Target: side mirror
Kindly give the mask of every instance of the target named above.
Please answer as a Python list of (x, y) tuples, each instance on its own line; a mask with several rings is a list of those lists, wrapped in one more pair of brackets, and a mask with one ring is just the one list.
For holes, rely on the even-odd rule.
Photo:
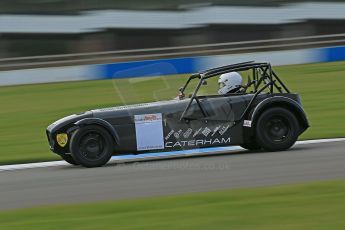
[(203, 80), (202, 83), (202, 85), (207, 85), (207, 81), (205, 80)]
[(184, 87), (180, 87), (179, 90), (179, 92), (182, 92), (183, 88)]

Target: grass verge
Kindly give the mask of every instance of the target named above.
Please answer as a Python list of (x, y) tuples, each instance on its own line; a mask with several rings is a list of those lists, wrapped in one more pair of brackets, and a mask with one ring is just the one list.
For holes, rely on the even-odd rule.
[(119, 201), (114, 201), (77, 205), (52, 206), (41, 208), (37, 208), (0, 212), (0, 225), (2, 230), (9, 229), (13, 230), (17, 229), (36, 230), (43, 229), (147, 229), (235, 229), (239, 230), (244, 229), (268, 230), (273, 229), (312, 229), (316, 230), (345, 229), (345, 221), (344, 217), (345, 207), (343, 203), (345, 196), (345, 180), (340, 180), (297, 185), (279, 186), (264, 188), (244, 189), (164, 197)]

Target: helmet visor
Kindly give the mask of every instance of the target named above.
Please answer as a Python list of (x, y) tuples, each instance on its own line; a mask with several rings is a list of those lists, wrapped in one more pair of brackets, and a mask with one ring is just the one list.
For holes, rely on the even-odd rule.
[(222, 82), (217, 83), (219, 84), (219, 89), (223, 88), (225, 85), (225, 84), (226, 83)]

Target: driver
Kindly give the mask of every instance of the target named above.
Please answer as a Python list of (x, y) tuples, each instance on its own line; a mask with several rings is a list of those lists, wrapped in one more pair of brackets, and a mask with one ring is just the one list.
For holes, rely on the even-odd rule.
[(222, 74), (219, 78), (218, 82), (219, 86), (218, 94), (221, 95), (232, 93), (236, 93), (240, 88), (242, 84), (242, 76), (237, 72), (230, 72), (228, 73)]

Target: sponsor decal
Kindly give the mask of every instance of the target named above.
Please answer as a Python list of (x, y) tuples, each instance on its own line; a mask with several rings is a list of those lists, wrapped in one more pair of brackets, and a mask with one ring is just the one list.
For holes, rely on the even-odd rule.
[(200, 133), (203, 128), (202, 127), (200, 128), (196, 131), (194, 132), (193, 137), (195, 137)]
[(248, 120), (244, 120), (243, 126), (246, 127), (251, 127), (252, 125), (252, 121)]
[[(224, 135), (230, 128), (232, 124), (226, 123), (228, 124), (214, 126), (210, 127), (201, 127), (194, 131), (191, 127), (186, 130), (179, 129), (178, 131), (172, 130), (166, 135), (165, 140), (165, 148), (193, 147), (213, 146), (230, 144), (230, 139), (229, 135), (225, 136)], [(172, 136), (176, 137), (174, 140), (168, 141)]]
[(57, 134), (56, 139), (59, 146), (64, 147), (65, 147), (68, 141), (68, 135), (65, 133), (59, 133), (61, 134)]
[(173, 130), (171, 130), (167, 135), (165, 138), (165, 140), (168, 140), (175, 131)]
[(162, 119), (162, 118), (161, 114), (146, 114), (142, 115), (135, 115), (135, 122), (144, 122), (161, 121)]
[(179, 131), (174, 133), (174, 137), (177, 139), (179, 139), (182, 132), (181, 128)]
[(142, 150), (146, 150), (163, 149), (164, 147), (163, 124), (162, 120), (162, 116), (161, 112), (156, 114), (146, 114), (136, 115), (134, 116), (135, 124), (136, 138), (137, 150), (141, 151)]
[(211, 132), (211, 128), (210, 130), (207, 126), (202, 132), (202, 133), (206, 138)]
[(223, 144), (230, 144), (230, 137), (226, 138), (219, 138), (203, 139), (189, 140), (185, 140), (174, 142), (166, 142), (165, 144), (165, 148), (185, 147), (197, 147), (210, 145)]
[(230, 125), (226, 125), (228, 126), (221, 126), (223, 127), (219, 129), (219, 134), (222, 135), (229, 129)]
[(213, 131), (212, 135), (210, 136), (214, 136), (220, 128), (222, 126), (217, 126)]
[(185, 131), (187, 132), (184, 132), (183, 137), (185, 138), (189, 138), (189, 137), (193, 131), (191, 128), (189, 128)]

